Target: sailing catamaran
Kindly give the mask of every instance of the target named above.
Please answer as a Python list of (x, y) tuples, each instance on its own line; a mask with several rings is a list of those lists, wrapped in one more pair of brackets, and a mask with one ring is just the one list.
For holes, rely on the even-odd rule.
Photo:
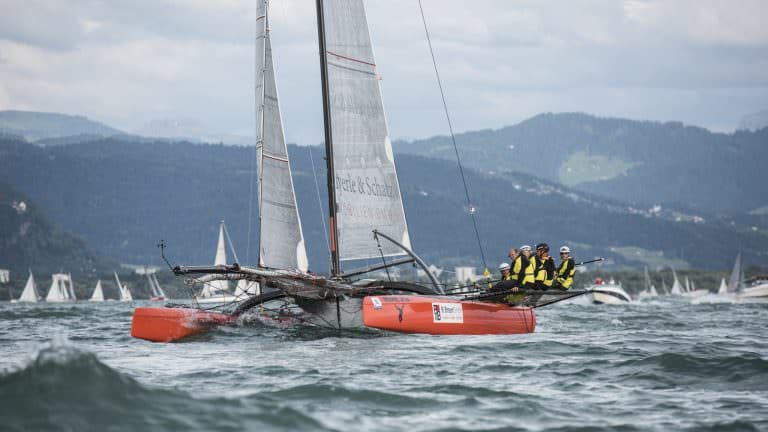
[(27, 280), (23, 291), (21, 295), (18, 299), (11, 300), (12, 303), (19, 302), (38, 302), (42, 299), (38, 292), (33, 274), (30, 269), (29, 275)]
[[(308, 263), (278, 101), (266, 1), (259, 0), (257, 8), (257, 139), (258, 205), (260, 226), (258, 266), (219, 262), (212, 266), (177, 266), (172, 269), (177, 276), (192, 276), (204, 284), (232, 280), (254, 282), (265, 291), (233, 304), (226, 313), (177, 308), (136, 308), (132, 324), (132, 336), (157, 341), (172, 340), (202, 331), (210, 325), (225, 323), (267, 301), (288, 298), (304, 312), (302, 323), (341, 329), (367, 326), (398, 331), (444, 334), (525, 333), (535, 330), (535, 316), (532, 308), (580, 293), (554, 293), (525, 296), (515, 305), (487, 301), (481, 294), (470, 299), (445, 296), (444, 290), (412, 247), (404, 210), (363, 1), (359, 0), (316, 0), (317, 11), (327, 173), (330, 244), (330, 276), (308, 273)], [(428, 285), (389, 280), (357, 279), (366, 273), (413, 262), (422, 268), (432, 282)], [(381, 264), (349, 269), (350, 263), (381, 259)]]

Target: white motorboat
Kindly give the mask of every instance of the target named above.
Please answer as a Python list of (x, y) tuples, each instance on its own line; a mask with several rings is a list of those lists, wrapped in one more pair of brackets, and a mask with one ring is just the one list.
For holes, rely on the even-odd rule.
[(597, 304), (624, 304), (629, 303), (632, 301), (631, 297), (622, 287), (620, 283), (617, 284), (614, 279), (610, 279), (607, 284), (603, 279), (598, 278), (593, 285), (589, 286), (586, 290), (591, 291), (592, 303)]

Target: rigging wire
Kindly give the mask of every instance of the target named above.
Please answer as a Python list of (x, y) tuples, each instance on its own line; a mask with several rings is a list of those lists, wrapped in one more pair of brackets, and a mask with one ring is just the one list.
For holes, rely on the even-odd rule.
[(323, 230), (325, 241), (329, 256), (331, 255), (330, 241), (328, 231), (325, 224), (324, 209), (323, 211), (322, 201), (320, 193), (319, 184), (317, 180), (316, 171), (312, 150), (312, 145), (308, 146), (311, 165), (316, 194), (320, 216), (321, 223)]
[(436, 60), (421, 0), (417, 0), (431, 56), (437, 82), (440, 92), (445, 115), (447, 122), (454, 150), (464, 189), (466, 201), (473, 225), (475, 234), (484, 267), (487, 273), (488, 268), (484, 251), (478, 227), (476, 215), (476, 208), (471, 204), (470, 195), (457, 145), (451, 119), (449, 113), (443, 87)]

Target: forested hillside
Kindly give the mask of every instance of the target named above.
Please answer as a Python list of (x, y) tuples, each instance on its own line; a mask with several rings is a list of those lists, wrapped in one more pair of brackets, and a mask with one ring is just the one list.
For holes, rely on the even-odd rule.
[[(252, 214), (253, 230), (248, 248), (248, 214), (253, 148), (109, 139), (43, 149), (19, 140), (0, 140), (0, 180), (10, 183), (34, 199), (51, 219), (87, 240), (95, 249), (122, 262), (160, 264), (156, 243), (163, 238), (169, 245), (168, 254), (175, 262), (208, 263), (213, 261), (219, 220), (226, 220), (241, 261), (254, 263), (257, 246), (256, 213)], [(478, 212), (481, 232), (489, 259), (494, 263), (505, 259), (508, 246), (544, 241), (571, 244), (579, 257), (606, 255), (619, 265), (669, 265), (726, 268), (736, 250), (741, 250), (749, 262), (762, 262), (766, 253), (765, 228), (757, 229), (716, 219), (699, 219), (671, 210), (654, 211), (582, 193), (524, 174), (482, 175), (469, 171), (467, 176)], [(429, 261), (448, 266), (461, 263), (479, 263), (479, 255), (464, 202), (455, 162), (400, 155), (397, 161), (413, 246)], [(328, 212), (319, 208), (310, 160), (310, 147), (289, 147), (301, 213), (312, 270), (321, 272), (327, 270), (327, 250), (322, 224)], [(323, 206), (325, 199), (322, 152), (314, 147), (314, 159)]]
[[(586, 114), (541, 114), (511, 127), (465, 133), (457, 136), (460, 152), (466, 165), (484, 172), (524, 172), (580, 190), (646, 206), (661, 204), (703, 212), (723, 214), (743, 214), (768, 205), (768, 171), (764, 168), (768, 157), (768, 128), (757, 131), (739, 131), (731, 134), (713, 133), (705, 129), (674, 122), (665, 123), (594, 117)], [(451, 160), (456, 159), (449, 137), (442, 136), (419, 141), (395, 143), (396, 151)]]

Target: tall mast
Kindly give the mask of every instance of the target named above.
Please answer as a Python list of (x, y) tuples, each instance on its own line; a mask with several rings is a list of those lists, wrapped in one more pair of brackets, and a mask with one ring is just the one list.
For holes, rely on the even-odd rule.
[(338, 233), (336, 223), (337, 219), (336, 217), (337, 211), (333, 156), (332, 133), (332, 127), (330, 115), (330, 104), (327, 71), (327, 61), (325, 37), (323, 0), (317, 0), (318, 37), (319, 45), (322, 90), (324, 121), (325, 145), (327, 172), (327, 182), (329, 206), (329, 224), (331, 239), (330, 251), (331, 255), (331, 272), (333, 277), (341, 276), (340, 256), (338, 250)]

